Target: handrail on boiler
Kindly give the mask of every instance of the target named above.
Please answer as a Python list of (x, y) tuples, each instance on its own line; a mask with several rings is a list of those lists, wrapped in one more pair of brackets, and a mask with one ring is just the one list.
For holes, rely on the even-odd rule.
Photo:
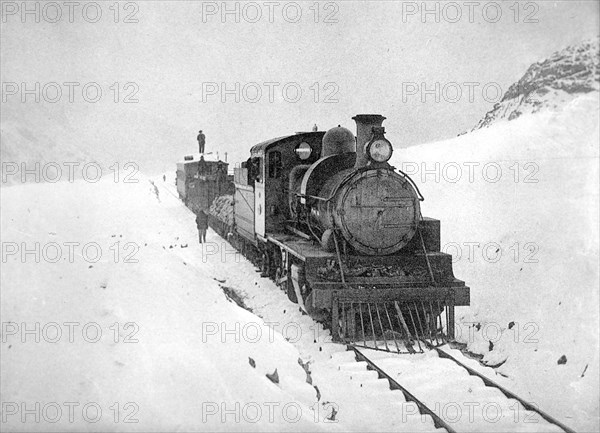
[[(320, 201), (328, 202), (332, 200), (337, 192), (341, 185), (346, 182), (341, 182), (333, 191), (330, 197), (326, 198), (318, 196), (303, 194), (295, 192), (294, 193), (297, 197), (304, 198), (309, 198), (314, 199)], [(392, 168), (396, 170), (406, 179), (407, 179), (417, 192), (419, 201), (424, 201), (424, 198), (420, 191), (418, 187), (411, 177), (401, 170), (397, 169), (394, 167)]]

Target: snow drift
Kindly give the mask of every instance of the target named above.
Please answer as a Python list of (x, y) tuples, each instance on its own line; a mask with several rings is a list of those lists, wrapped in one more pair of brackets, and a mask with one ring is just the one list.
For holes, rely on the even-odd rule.
[(598, 281), (598, 196), (599, 168), (598, 91), (576, 97), (559, 111), (546, 110), (510, 121), (500, 121), (486, 128), (449, 140), (398, 150), (391, 162), (413, 176), (425, 198), (422, 209), (424, 215), (441, 219), (443, 251), (453, 254), (455, 275), (471, 286), (471, 307), (459, 314), (458, 335), (470, 351), (483, 354), (483, 363), (500, 366), (497, 371), (513, 379), (517, 390), (553, 414), (563, 413), (567, 423), (586, 430), (598, 428)]
[[(259, 318), (229, 301), (212, 275), (202, 269), (211, 250), (198, 246), (193, 215), (177, 198), (140, 175), (138, 183), (113, 183), (110, 177), (94, 184), (81, 181), (22, 185), (2, 189), (2, 222), (3, 258), (1, 280), (2, 351), (0, 396), (2, 403), (3, 431), (188, 431), (195, 430), (228, 431), (236, 424), (239, 429), (269, 431), (320, 430), (326, 412), (315, 415), (316, 391), (306, 380), (306, 372), (298, 363), (299, 352)], [(279, 380), (276, 385), (265, 375), (276, 372)], [(239, 266), (233, 255), (229, 267)]]

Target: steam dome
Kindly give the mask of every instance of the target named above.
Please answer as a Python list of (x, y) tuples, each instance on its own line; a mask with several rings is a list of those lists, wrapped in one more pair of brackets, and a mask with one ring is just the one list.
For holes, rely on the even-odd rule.
[(323, 145), (321, 157), (322, 157), (349, 152), (355, 152), (355, 146), (356, 144), (354, 135), (351, 131), (338, 125), (338, 127), (335, 127), (327, 131), (322, 140)]

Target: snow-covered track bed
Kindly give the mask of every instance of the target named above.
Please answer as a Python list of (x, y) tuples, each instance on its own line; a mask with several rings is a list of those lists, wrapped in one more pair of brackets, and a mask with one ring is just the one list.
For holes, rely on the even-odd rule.
[(356, 361), (355, 365), (341, 364), (339, 369), (355, 376), (368, 372), (388, 381), (389, 389), (401, 391), (406, 401), (414, 404), (419, 413), (407, 413), (406, 416), (419, 415), (437, 428), (451, 432), (562, 432), (574, 432), (572, 430), (538, 408), (458, 360), (444, 349), (432, 347), (430, 351), (420, 355), (402, 355), (348, 345), (348, 350), (353, 352)]

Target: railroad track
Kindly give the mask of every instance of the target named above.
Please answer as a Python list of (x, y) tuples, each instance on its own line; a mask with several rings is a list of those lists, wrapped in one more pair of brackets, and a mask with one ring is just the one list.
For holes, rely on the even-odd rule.
[[(429, 418), (427, 422), (423, 421), (420, 430), (431, 426), (437, 429), (443, 429), (450, 433), (472, 431), (476, 432), (487, 431), (503, 432), (518, 431), (559, 432), (575, 433), (573, 430), (545, 412), (473, 369), (462, 363), (442, 348), (418, 337), (414, 342), (429, 349), (429, 353), (413, 354), (407, 356), (390, 352), (385, 339), (385, 348), (365, 346), (361, 347), (350, 344), (346, 348), (353, 351), (356, 361), (364, 363), (367, 370), (375, 371), (379, 379), (387, 379), (390, 390), (397, 390), (401, 392), (408, 407), (416, 407), (423, 418)], [(418, 369), (407, 367), (406, 360), (424, 356), (429, 364), (435, 364), (441, 362), (447, 365), (432, 366), (434, 371), (448, 373), (448, 375), (433, 381), (426, 370), (433, 365), (421, 364)], [(210, 224), (211, 228), (224, 238), (221, 228)], [(164, 184), (163, 189), (176, 198), (180, 198)], [(466, 386), (471, 395), (467, 396), (459, 391)], [(379, 345), (373, 330), (375, 346)], [(407, 348), (404, 353), (416, 352)], [(445, 392), (439, 399), (441, 389)], [(394, 343), (398, 346), (399, 342), (394, 338)], [(427, 336), (422, 332), (421, 338)], [(435, 358), (429, 355), (435, 353)]]
[[(354, 346), (350, 344), (347, 349), (354, 352), (355, 362), (364, 363), (364, 369), (376, 372), (379, 379), (384, 379), (388, 381), (390, 389), (402, 392), (405, 401), (417, 407), (423, 423), (433, 424), (435, 429), (444, 429), (450, 433), (471, 431), (475, 432), (488, 431), (500, 432), (521, 431), (550, 432), (575, 432), (531, 403), (526, 401), (480, 373), (467, 366), (443, 349), (426, 344), (431, 350), (423, 354), (406, 356)], [(432, 380), (432, 374), (437, 376)]]

